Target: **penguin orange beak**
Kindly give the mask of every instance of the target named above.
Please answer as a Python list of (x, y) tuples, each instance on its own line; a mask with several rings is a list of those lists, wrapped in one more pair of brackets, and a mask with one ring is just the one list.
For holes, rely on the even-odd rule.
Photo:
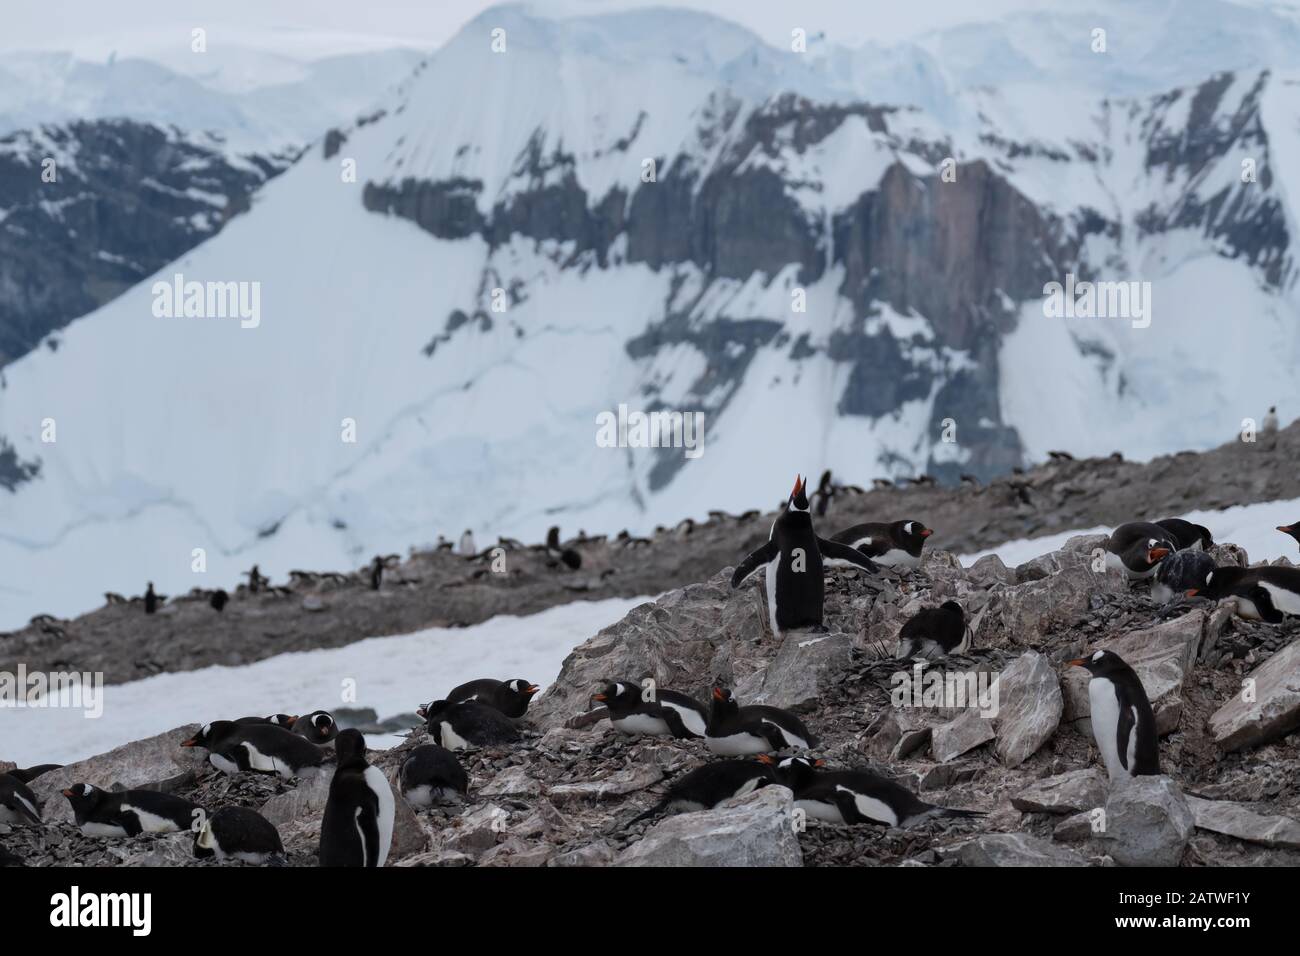
[(298, 715), (289, 716), (286, 726), (293, 726), (297, 721), (299, 719)]
[(193, 738), (180, 742), (180, 746), (186, 748), (191, 748), (197, 746), (197, 740)]
[(933, 530), (928, 528), (924, 528), (919, 534), (924, 538), (928, 537), (933, 534)]
[(590, 700), (601, 702), (605, 702), (608, 696), (602, 693), (599, 693), (591, 695)]
[(800, 491), (801, 477), (800, 475), (796, 475), (796, 479), (790, 497), (791, 498), (797, 497)]
[(1276, 530), (1284, 533), (1291, 534), (1293, 530), (1291, 526), (1277, 526)]
[(774, 766), (777, 762), (775, 758), (768, 754), (761, 754), (756, 757), (757, 761), (765, 765)]
[(1186, 591), (1185, 594), (1186, 597), (1194, 597), (1198, 595), (1199, 589), (1194, 588)]
[(525, 694), (530, 695), (536, 694), (540, 689), (539, 685), (529, 685), (525, 690)]
[(1067, 662), (1067, 666), (1085, 666), (1085, 659), (1074, 659)]
[(718, 687), (714, 687), (712, 691), (713, 699), (721, 701), (725, 699), (722, 689)]
[(813, 766), (816, 767), (824, 767), (826, 762), (823, 758), (819, 758), (814, 761)]
[(1148, 560), (1150, 563), (1154, 563), (1162, 559), (1170, 553), (1169, 549), (1161, 547), (1159, 547), (1148, 550)]
[(73, 795), (72, 789), (65, 789), (61, 792), (63, 796), (71, 798)]

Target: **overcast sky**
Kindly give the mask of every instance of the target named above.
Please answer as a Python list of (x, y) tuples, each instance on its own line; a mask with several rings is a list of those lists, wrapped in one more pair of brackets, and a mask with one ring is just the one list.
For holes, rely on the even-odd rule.
[[(192, 27), (220, 28), (246, 45), (264, 46), (268, 39), (288, 53), (347, 52), (379, 46), (404, 45), (432, 48), (442, 44), (470, 19), (493, 3), (483, 0), (119, 0), (4, 0), (0, 49), (67, 49), (96, 59), (115, 49), (121, 56), (145, 52), (177, 35), (187, 38)], [(1043, 7), (1066, 0), (782, 0), (542, 0), (531, 5), (546, 11), (577, 14), (651, 6), (687, 7), (707, 11), (743, 23), (772, 43), (786, 44), (793, 26), (826, 31), (833, 40), (853, 46), (869, 39), (890, 42), (975, 19), (988, 20), (1014, 10)]]

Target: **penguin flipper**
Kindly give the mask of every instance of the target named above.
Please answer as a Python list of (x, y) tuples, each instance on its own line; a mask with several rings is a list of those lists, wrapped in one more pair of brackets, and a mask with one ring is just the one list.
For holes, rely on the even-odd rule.
[(127, 836), (132, 837), (136, 837), (142, 834), (143, 828), (138, 816), (135, 812), (128, 812), (121, 815), (121, 824)]
[(665, 723), (676, 739), (693, 739), (698, 736), (687, 729), (680, 714), (671, 707), (660, 707), (658, 715)]
[(854, 566), (873, 573), (879, 570), (878, 566), (868, 557), (857, 549), (845, 544), (827, 539), (818, 537), (818, 547), (824, 564), (832, 566)]
[(1117, 737), (1117, 755), (1122, 766), (1131, 773), (1132, 769), (1128, 764), (1128, 749), (1129, 741), (1136, 729), (1134, 710), (1133, 706), (1120, 706), (1116, 731)]
[(777, 546), (774, 541), (770, 540), (745, 558), (736, 568), (731, 581), (731, 588), (737, 588), (749, 576), (775, 558), (778, 552)]
[(362, 865), (366, 867), (378, 867), (381, 849), (378, 822), (378, 800), (372, 798), (356, 810), (356, 825), (361, 836), (364, 849), (364, 859)]

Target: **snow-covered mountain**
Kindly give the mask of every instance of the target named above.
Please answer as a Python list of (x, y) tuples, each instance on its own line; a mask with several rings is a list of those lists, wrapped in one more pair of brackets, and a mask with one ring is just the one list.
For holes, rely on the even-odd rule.
[[(329, 133), (216, 236), (62, 333), (57, 351), (39, 350), (5, 368), (0, 420), (0, 585), (13, 599), (4, 619), (85, 609), (105, 590), (138, 591), (149, 577), (164, 591), (229, 582), (253, 561), (277, 575), (294, 566), (337, 567), (464, 529), (536, 539), (552, 523), (591, 531), (650, 526), (719, 508), (771, 506), (795, 473), (830, 467), (849, 481), (917, 473), (993, 475), (1051, 448), (1140, 456), (1216, 444), (1275, 403), (1285, 413), (1300, 400), (1293, 251), (1300, 87), (1286, 70), (1215, 71), (1211, 55), (1193, 83), (1127, 94), (1043, 53), (1030, 76), (1075, 77), (1048, 91), (1019, 82), (966, 88), (961, 77), (992, 74), (1002, 54), (1026, 49), (1016, 24), (957, 55), (936, 39), (902, 52), (889, 69), (813, 43), (807, 55), (766, 46), (742, 28), (701, 14), (643, 11), (557, 22), (510, 6), (485, 12), (406, 81), (378, 114)], [(704, 413), (704, 451), (600, 447), (597, 417), (620, 407)], [(1131, 318), (1054, 318), (1045, 313), (1045, 286), (1082, 280), (1150, 283), (1150, 308)], [(258, 319), (160, 317), (177, 274), (194, 283), (244, 283)], [(1167, 21), (1145, 15), (1111, 28), (1112, 44), (1150, 56)], [(1080, 18), (1062, 18), (1044, 48), (1076, 44), (1109, 76)], [(1124, 72), (1122, 89), (1196, 69), (1183, 49), (1179, 66)], [(1206, 17), (1223, 6), (1200, 0), (1175, 6)], [(895, 67), (929, 58), (910, 83)], [(194, 574), (195, 548), (206, 550), (206, 578)], [(1229, 55), (1248, 47), (1235, 20)]]

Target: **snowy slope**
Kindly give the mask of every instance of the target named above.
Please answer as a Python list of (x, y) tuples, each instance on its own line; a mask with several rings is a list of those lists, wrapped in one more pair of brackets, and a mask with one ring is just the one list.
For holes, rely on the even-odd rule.
[[(994, 473), (1055, 447), (1141, 457), (1216, 444), (1276, 402), (1287, 419), (1300, 404), (1293, 256), (1297, 89), (1285, 72), (1210, 76), (1216, 56), (1197, 57), (1185, 30), (1174, 53), (1193, 85), (1114, 98), (1084, 70), (1062, 92), (1068, 111), (1025, 84), (950, 92), (954, 78), (993, 78), (1005, 43), (1005, 76), (1032, 45), (1021, 23), (897, 54), (914, 83), (854, 63), (852, 52), (818, 49), (805, 58), (763, 44), (742, 28), (703, 15), (639, 12), (558, 23), (512, 6), (483, 14), (391, 95), (383, 118), (346, 127), (257, 194), (253, 210), (154, 278), (261, 283), (262, 322), (153, 317), (152, 278), (66, 330), (57, 352), (39, 351), (8, 367), (0, 407), (0, 457), (40, 470), (0, 497), (1, 627), (42, 611), (69, 614), (97, 605), (104, 590), (138, 593), (149, 578), (166, 594), (231, 580), (254, 561), (277, 577), (293, 566), (343, 567), (464, 529), (538, 540), (550, 524), (607, 532), (774, 504), (794, 474), (829, 467), (859, 484), (876, 475)], [(1115, 319), (1048, 319), (1042, 312), (1042, 285), (1067, 273), (1152, 282), (1154, 309), (1149, 329)], [(620, 405), (704, 412), (704, 455), (597, 447), (596, 416)], [(1077, 16), (1056, 23), (1033, 68), (1062, 72), (1051, 52), (1076, 34)], [(1170, 25), (1146, 14), (1121, 24), (1129, 51), (1137, 40)], [(1270, 21), (1251, 16), (1229, 30), (1234, 57)], [(1243, 185), (1237, 175), (1243, 155), (1259, 160), (1260, 181)], [(192, 549), (207, 549), (208, 579), (194, 580)], [(1158, 73), (1127, 73), (1126, 90), (1167, 78)], [(1207, 18), (1222, 7), (1200, 0), (1177, 8)], [(938, 179), (945, 157), (959, 160), (957, 184)], [(947, 417), (959, 423), (956, 446), (938, 440)], [(491, 51), (493, 28), (506, 29), (508, 53)], [(40, 441), (45, 418), (58, 421), (57, 443)], [(655, 159), (658, 182), (642, 182), (645, 159)], [(344, 419), (356, 421), (356, 443), (341, 440)]]
[[(528, 617), (500, 616), (471, 627), (452, 629), (435, 628), (406, 635), (368, 639), (340, 648), (282, 655), (241, 667), (215, 667), (165, 675), (103, 688), (102, 714), (95, 718), (68, 706), (10, 710), (6, 715), (6, 752), (21, 765), (49, 762), (69, 763), (188, 723), (285, 712), (296, 714), (345, 706), (375, 709), (381, 719), (412, 711), (463, 682), (483, 677), (524, 678), (545, 686), (557, 676), (564, 658), (578, 642), (617, 621), (646, 598), (569, 603)], [(355, 681), (356, 701), (340, 702), (344, 680)], [(372, 737), (370, 746), (387, 746), (389, 738)]]

